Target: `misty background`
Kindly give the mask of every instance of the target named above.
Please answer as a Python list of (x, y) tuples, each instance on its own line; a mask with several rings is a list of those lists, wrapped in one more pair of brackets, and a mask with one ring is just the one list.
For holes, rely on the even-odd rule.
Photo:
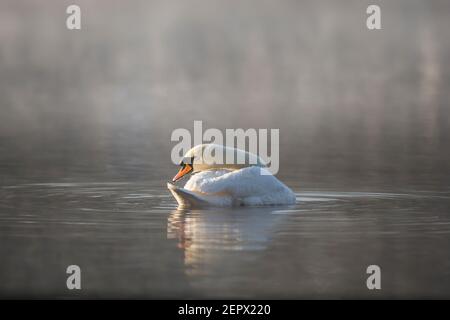
[[(110, 179), (148, 180), (169, 178), (176, 169), (170, 161), (170, 133), (177, 128), (193, 129), (193, 120), (204, 120), (204, 128), (280, 128), (280, 176), (286, 175), (285, 167), (290, 167), (290, 175), (306, 187), (321, 185), (352, 188), (381, 187), (403, 188), (417, 184), (426, 189), (448, 188), (449, 150), (450, 41), (447, 33), (450, 28), (450, 4), (446, 1), (215, 1), (76, 1), (82, 11), (82, 30), (68, 30), (65, 25), (67, 1), (30, 2), (1, 0), (0, 5), (0, 174), (2, 184), (13, 180)], [(382, 30), (371, 31), (366, 28), (366, 7), (371, 4), (381, 5)]]

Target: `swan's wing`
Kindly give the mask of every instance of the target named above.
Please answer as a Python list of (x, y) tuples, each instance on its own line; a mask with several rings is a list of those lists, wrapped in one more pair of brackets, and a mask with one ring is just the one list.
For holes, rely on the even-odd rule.
[(208, 203), (193, 192), (183, 188), (178, 187), (175, 185), (171, 183), (167, 183), (167, 186), (170, 191), (178, 203), (180, 207), (203, 207), (208, 205)]
[(213, 194), (222, 193), (227, 191), (228, 184), (221, 181), (217, 179), (219, 178), (232, 172), (233, 171), (227, 170), (210, 170), (206, 171), (202, 171), (192, 175), (183, 188), (185, 189), (204, 194)]
[(184, 188), (180, 188), (172, 184), (168, 184), (168, 187), (181, 207), (185, 207), (223, 206), (254, 205), (289, 204), (295, 203), (295, 194), (286, 186), (275, 177), (271, 175), (260, 173), (263, 168), (257, 167), (250, 167), (234, 171), (208, 171), (200, 172), (194, 175), (189, 179)]
[(212, 206), (229, 206), (232, 200), (229, 196), (225, 195), (208, 195), (178, 187), (172, 183), (168, 183), (167, 186), (170, 191), (178, 203), (180, 207), (197, 208)]
[(254, 196), (260, 196), (282, 191), (285, 187), (280, 181), (270, 174), (262, 174), (261, 170), (266, 170), (260, 167), (254, 166), (232, 171), (227, 170), (207, 171), (200, 172), (191, 176), (183, 188), (191, 191), (209, 195), (216, 194), (228, 194), (235, 198), (242, 198)]

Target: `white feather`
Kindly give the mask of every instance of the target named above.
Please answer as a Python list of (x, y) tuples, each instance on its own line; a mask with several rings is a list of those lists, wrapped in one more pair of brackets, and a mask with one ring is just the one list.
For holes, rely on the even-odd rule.
[(295, 194), (286, 186), (264, 168), (255, 166), (235, 170), (227, 170), (223, 169), (202, 171), (192, 175), (183, 188), (179, 188), (171, 184), (167, 185), (176, 199), (180, 206), (198, 207), (205, 206), (240, 206), (282, 205), (295, 204)]

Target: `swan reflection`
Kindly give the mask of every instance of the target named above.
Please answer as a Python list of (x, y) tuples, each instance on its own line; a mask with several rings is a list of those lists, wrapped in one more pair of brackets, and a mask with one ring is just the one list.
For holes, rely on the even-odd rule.
[[(272, 214), (276, 209), (272, 208), (216, 209), (207, 210), (186, 210), (178, 209), (173, 211), (168, 218), (167, 235), (168, 239), (176, 239), (178, 247), (183, 250), (186, 272), (191, 275), (210, 273), (225, 267), (233, 268), (237, 265), (229, 266), (232, 260), (234, 264), (244, 262), (245, 258), (243, 251), (256, 251), (265, 249), (269, 243), (275, 227), (284, 215)], [(242, 259), (226, 259), (234, 255), (240, 255)]]

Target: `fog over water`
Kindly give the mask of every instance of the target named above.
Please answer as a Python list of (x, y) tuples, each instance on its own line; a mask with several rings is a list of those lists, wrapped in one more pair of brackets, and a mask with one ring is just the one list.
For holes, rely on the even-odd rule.
[[(366, 7), (374, 1), (281, 1), (255, 0), (233, 1), (76, 1), (82, 11), (82, 30), (72, 31), (65, 29), (66, 9), (71, 1), (0, 1), (0, 262), (0, 296), (63, 297), (278, 297), (283, 298), (326, 297), (450, 297), (450, 39), (450, 2), (442, 0), (402, 0), (381, 2), (382, 30), (371, 31), (366, 28)], [(194, 210), (180, 211), (165, 186), (178, 169), (170, 160), (172, 130), (179, 128), (193, 130), (194, 120), (202, 120), (204, 128), (280, 129), (280, 170), (277, 176), (297, 194), (297, 205), (287, 207)], [(65, 289), (66, 266), (77, 263), (83, 271), (83, 289), (78, 294)], [(370, 264), (379, 264), (383, 273), (383, 290), (376, 292), (367, 290), (365, 268)]]

